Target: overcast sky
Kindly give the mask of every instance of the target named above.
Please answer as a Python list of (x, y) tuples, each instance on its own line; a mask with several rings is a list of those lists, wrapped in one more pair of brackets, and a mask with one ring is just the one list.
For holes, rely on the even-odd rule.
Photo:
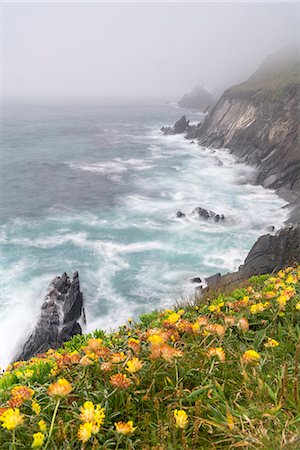
[(171, 101), (201, 82), (209, 91), (243, 80), (255, 70), (265, 56), (283, 47), (299, 38), (299, 3), (280, 3), (62, 3), (6, 3), (2, 5), (3, 93), (6, 98), (40, 97), (83, 98), (158, 98)]

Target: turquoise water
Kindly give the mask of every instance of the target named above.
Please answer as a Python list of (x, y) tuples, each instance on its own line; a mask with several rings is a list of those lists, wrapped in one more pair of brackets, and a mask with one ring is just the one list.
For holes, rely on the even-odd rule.
[[(286, 210), (279, 209), (285, 203), (271, 191), (249, 184), (252, 169), (236, 163), (226, 151), (209, 150), (190, 143), (181, 136), (164, 136), (159, 132), (161, 125), (172, 125), (183, 112), (172, 105), (70, 106), (26, 106), (8, 105), (4, 108), (1, 162), (1, 265), (2, 269), (1, 292), (1, 353), (2, 365), (8, 361), (21, 338), (33, 326), (48, 285), (53, 277), (65, 271), (70, 274), (78, 269), (87, 309), (87, 331), (100, 327), (109, 329), (123, 323), (129, 317), (133, 317), (157, 307), (170, 305), (183, 296), (192, 295), (195, 285), (190, 282), (190, 277), (204, 277), (219, 271), (223, 273), (237, 268), (259, 235), (265, 232), (269, 225), (279, 227), (286, 218)], [(226, 215), (226, 221), (222, 223), (203, 222), (192, 216), (181, 219), (174, 218), (175, 211), (191, 212), (197, 205)], [(202, 118), (198, 113), (192, 113), (188, 116), (193, 122)]]

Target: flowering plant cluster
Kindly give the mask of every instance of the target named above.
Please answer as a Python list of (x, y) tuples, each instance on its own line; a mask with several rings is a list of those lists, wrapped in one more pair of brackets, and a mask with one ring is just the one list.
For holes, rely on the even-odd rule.
[(300, 267), (294, 266), (281, 271), (277, 274), (252, 277), (247, 285), (229, 293), (198, 299), (180, 308), (154, 312), (143, 316), (135, 324), (132, 320), (111, 335), (98, 330), (92, 335), (76, 336), (62, 348), (38, 355), (28, 361), (19, 361), (8, 367), (0, 379), (0, 449), (7, 449), (126, 449), (137, 450), (235, 448), (297, 448), (300, 421), (299, 374), (300, 352)]

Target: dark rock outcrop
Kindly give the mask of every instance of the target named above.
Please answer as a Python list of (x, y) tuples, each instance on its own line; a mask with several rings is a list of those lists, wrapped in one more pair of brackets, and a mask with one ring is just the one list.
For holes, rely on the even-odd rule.
[(296, 226), (290, 225), (279, 230), (274, 236), (269, 234), (261, 236), (253, 246), (245, 260), (243, 265), (239, 267), (239, 271), (223, 275), (217, 274), (206, 279), (207, 287), (205, 291), (231, 288), (238, 285), (252, 276), (275, 272), (295, 263), (300, 263), (300, 224)]
[(189, 127), (189, 120), (187, 120), (185, 115), (183, 115), (174, 125), (173, 127), (162, 127), (161, 130), (162, 131), (164, 135), (170, 135), (181, 134), (187, 131)]
[(214, 101), (212, 95), (201, 86), (197, 85), (190, 93), (186, 93), (178, 102), (178, 105), (183, 108), (192, 109), (197, 109), (203, 112), (205, 112), (213, 105)]
[(49, 284), (49, 290), (44, 302), (41, 307), (41, 312), (34, 330), (24, 343), (20, 352), (15, 356), (14, 361), (21, 360), (27, 360), (37, 354), (46, 352), (50, 348), (58, 348), (73, 336), (82, 333), (81, 327), (77, 320), (84, 314), (83, 305), (83, 296), (80, 290), (79, 275), (75, 271), (72, 282), (65, 272), (61, 277), (57, 277)]
[(181, 212), (182, 211), (177, 211), (176, 216), (178, 218), (182, 218), (186, 216), (186, 214)]
[(225, 218), (224, 214), (218, 214), (212, 211), (210, 211), (200, 207), (198, 207), (194, 209), (192, 213), (193, 215), (197, 215), (202, 219), (208, 220), (211, 219), (215, 221), (215, 222), (224, 221), (225, 219)]

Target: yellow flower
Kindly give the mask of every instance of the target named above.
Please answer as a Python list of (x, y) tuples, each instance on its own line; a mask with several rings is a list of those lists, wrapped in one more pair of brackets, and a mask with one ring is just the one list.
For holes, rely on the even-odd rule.
[(92, 402), (88, 401), (86, 402), (85, 402), (83, 407), (80, 407), (80, 409), (81, 413), (79, 417), (81, 421), (86, 422), (92, 422), (94, 417), (95, 410), (94, 405)]
[(130, 373), (135, 373), (142, 369), (143, 363), (137, 358), (133, 358), (133, 359), (128, 361), (127, 364), (126, 370)]
[(9, 408), (0, 415), (0, 421), (3, 422), (2, 427), (7, 429), (8, 430), (12, 430), (14, 429), (23, 423), (24, 419), (24, 418), (23, 414), (21, 414), (18, 408)]
[(261, 303), (261, 302), (250, 306), (250, 312), (253, 314), (257, 314), (264, 311), (264, 310), (270, 306), (270, 304), (269, 302)]
[(33, 439), (32, 448), (37, 448), (42, 446), (45, 438), (44, 434), (40, 432), (38, 432), (33, 434)]
[(216, 356), (218, 357), (220, 361), (224, 362), (226, 358), (226, 356), (224, 351), (221, 346), (217, 348), (210, 348), (207, 352), (207, 356), (210, 357)]
[(37, 415), (39, 415), (41, 411), (41, 408), (39, 404), (34, 400), (32, 402), (31, 408), (32, 406), (32, 411)]
[(60, 378), (57, 382), (50, 385), (47, 391), (48, 395), (51, 396), (63, 397), (69, 394), (72, 390), (73, 389), (71, 385), (65, 378)]
[(242, 359), (245, 363), (257, 363), (257, 365), (260, 358), (260, 354), (253, 350), (248, 350), (243, 354)]
[(178, 313), (174, 313), (176, 312), (172, 313), (167, 317), (166, 321), (172, 324), (176, 323), (181, 317), (182, 316)]
[(46, 424), (44, 420), (40, 420), (38, 423), (39, 428), (41, 432), (46, 432), (47, 428)]
[(89, 422), (94, 422), (97, 427), (99, 427), (103, 424), (105, 416), (104, 409), (98, 404), (95, 409), (95, 407), (93, 403), (89, 401), (85, 402), (83, 407), (80, 407), (81, 414), (80, 415), (80, 420), (86, 423)]
[(91, 437), (93, 432), (93, 425), (91, 422), (88, 422), (81, 424), (79, 428), (78, 433), (77, 435), (79, 440), (83, 442), (87, 442)]
[(299, 310), (300, 310), (300, 303), (299, 301), (296, 305), (296, 309)]
[(165, 341), (165, 339), (161, 336), (157, 334), (153, 334), (148, 337), (148, 341), (149, 341), (151, 345), (155, 346), (159, 346), (163, 344)]
[(176, 427), (183, 429), (185, 428), (188, 423), (188, 416), (184, 410), (177, 410), (177, 408), (174, 412), (174, 416), (176, 423)]
[(268, 341), (263, 345), (266, 347), (275, 347), (279, 346), (278, 340), (277, 342), (275, 339), (268, 338)]
[(116, 422), (115, 425), (116, 431), (121, 434), (127, 435), (133, 433), (136, 428), (137, 427), (133, 427), (133, 421), (124, 422), (120, 421), (121, 422)]

